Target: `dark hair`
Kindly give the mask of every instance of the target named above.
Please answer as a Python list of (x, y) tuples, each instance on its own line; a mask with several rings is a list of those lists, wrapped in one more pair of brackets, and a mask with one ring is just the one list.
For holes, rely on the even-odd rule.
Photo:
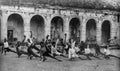
[(15, 38), (14, 37), (14, 41), (17, 41), (19, 39)]
[(107, 49), (107, 46), (103, 47), (106, 49)]
[(57, 43), (53, 42), (52, 41), (52, 45), (55, 45)]
[(115, 39), (117, 39), (116, 35), (114, 38)]
[(49, 37), (49, 35), (47, 35), (46, 38), (47, 40)]
[(26, 37), (25, 34), (24, 37)]
[(30, 42), (30, 39), (27, 39), (28, 42)]
[(45, 41), (45, 39), (42, 39), (42, 41)]
[(81, 41), (81, 43), (84, 43), (84, 41)]
[(4, 41), (5, 42), (8, 40), (5, 38)]

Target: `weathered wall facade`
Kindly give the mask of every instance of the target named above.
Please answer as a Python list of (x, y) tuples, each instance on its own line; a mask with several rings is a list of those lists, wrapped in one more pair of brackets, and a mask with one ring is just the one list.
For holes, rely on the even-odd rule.
[[(7, 19), (11, 16), (9, 15), (13, 15), (15, 14), (20, 16), (23, 21), (21, 24), (19, 20), (18, 19), (17, 23), (16, 23), (12, 21), (14, 24), (20, 24), (16, 26), (21, 26), (22, 29), (20, 30), (23, 30), (23, 32), (21, 31), (16, 31), (16, 32), (18, 36), (13, 36), (16, 37), (21, 41), (23, 38), (20, 36), (27, 35), (25, 36), (30, 37), (30, 31), (33, 31), (33, 37), (35, 37), (39, 39), (40, 41), (43, 37), (44, 39), (46, 35), (51, 35), (51, 26), (53, 18), (54, 18), (58, 17), (62, 19), (63, 26), (62, 27), (62, 28), (58, 26), (59, 27), (54, 27), (59, 29), (56, 30), (60, 30), (62, 35), (61, 37), (64, 38), (64, 34), (68, 34), (67, 35), (66, 39), (68, 40), (71, 36), (71, 28), (70, 23), (72, 19), (76, 19), (80, 22), (77, 22), (73, 21), (72, 24), (80, 24), (79, 27), (72, 32), (73, 34), (76, 33), (76, 36), (81, 38), (78, 38), (82, 41), (86, 41), (86, 40), (91, 38), (95, 38), (95, 39), (98, 43), (102, 43), (100, 42), (104, 41), (104, 38), (102, 38), (103, 32), (105, 30), (106, 32), (107, 30), (110, 35), (108, 35), (111, 39), (115, 37), (115, 36), (119, 37), (119, 22), (117, 21), (117, 17), (118, 16), (114, 15), (118, 13), (116, 12), (105, 10), (101, 11), (97, 10), (75, 9), (63, 9), (45, 8), (40, 8), (28, 7), (8, 6), (2, 5), (0, 9), (1, 9), (2, 13), (1, 20), (1, 39), (8, 38), (8, 28), (9, 30), (8, 24), (12, 23)], [(103, 24), (107, 24), (103, 22), (107, 21), (109, 22), (108, 25), (104, 25), (107, 26), (109, 26), (108, 29), (106, 29), (102, 30), (105, 27), (102, 27)], [(34, 22), (35, 20), (33, 20), (31, 19), (37, 15), (38, 16), (40, 16), (35, 18), (39, 20), (36, 20), (38, 22)], [(59, 19), (55, 21), (55, 23), (60, 24), (62, 23), (56, 23), (61, 19)], [(85, 25), (89, 24), (94, 25), (90, 27)], [(53, 31), (53, 35), (56, 34), (57, 34), (56, 31)], [(21, 28), (19, 28), (15, 29), (18, 30)], [(15, 17), (11, 19), (13, 19), (17, 16), (13, 16)], [(88, 37), (88, 33), (89, 35), (91, 37)], [(88, 21), (91, 21), (90, 24)], [(91, 20), (95, 21), (93, 22)], [(11, 25), (14, 26), (16, 25)], [(32, 22), (30, 21), (32, 20)], [(93, 31), (93, 35), (92, 33)]]

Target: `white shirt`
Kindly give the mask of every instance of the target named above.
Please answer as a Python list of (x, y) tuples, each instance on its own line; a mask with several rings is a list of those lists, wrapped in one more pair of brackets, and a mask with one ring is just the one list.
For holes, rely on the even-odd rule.
[(65, 48), (66, 50), (68, 47), (68, 45), (66, 45)]
[(108, 49), (104, 49), (105, 56), (106, 55), (110, 55), (110, 50)]
[(79, 52), (80, 51), (79, 47), (76, 47), (74, 48), (76, 52)]
[(69, 59), (73, 57), (78, 57), (78, 56), (75, 51), (75, 49), (71, 48), (69, 49), (69, 53), (68, 57)]
[(74, 54), (75, 53), (75, 49), (71, 48), (69, 49), (69, 53)]
[(61, 53), (57, 51), (57, 50), (53, 45), (51, 48), (51, 54), (55, 54), (60, 55)]
[(52, 55), (54, 52), (55, 54), (57, 50), (56, 49), (54, 46), (51, 46), (51, 51)]
[(8, 42), (4, 42), (4, 48), (10, 47), (9, 46)]
[(85, 54), (87, 54), (91, 53), (91, 52), (90, 48), (86, 48), (85, 50)]
[(76, 47), (75, 46), (75, 40), (71, 45), (72, 48)]
[(27, 39), (25, 39), (24, 42), (27, 42)]
[(87, 54), (91, 53), (91, 51), (89, 47), (89, 43), (87, 46), (87, 48), (85, 48), (85, 54)]
[(28, 46), (31, 46), (32, 43), (28, 42)]
[(33, 43), (33, 41), (31, 37), (30, 39), (30, 43)]

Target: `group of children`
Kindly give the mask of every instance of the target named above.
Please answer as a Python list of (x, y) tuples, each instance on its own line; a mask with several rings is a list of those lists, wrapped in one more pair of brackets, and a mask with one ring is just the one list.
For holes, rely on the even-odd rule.
[[(96, 42), (95, 44), (86, 43), (82, 41), (82, 42), (80, 43), (80, 46), (75, 45), (76, 42), (74, 41), (71, 43), (71, 48), (69, 49), (69, 53), (68, 54), (70, 55), (68, 57), (70, 60), (76, 57), (80, 58), (80, 55), (83, 55), (87, 57), (87, 59), (91, 60), (91, 58), (90, 57), (94, 57), (98, 59), (102, 59), (100, 57), (100, 55), (103, 56), (105, 59), (110, 59), (110, 57), (114, 57), (120, 59), (120, 57), (111, 54), (111, 50), (110, 50), (110, 47), (109, 44), (106, 44), (104, 46), (99, 46)], [(91, 50), (92, 47), (94, 49), (94, 51), (93, 50)], [(103, 49), (103, 51), (100, 50)], [(94, 52), (95, 51), (95, 52)]]
[[(57, 40), (53, 42), (53, 41), (47, 38), (50, 36), (47, 36), (45, 42), (44, 40), (40, 42), (43, 42), (46, 46), (46, 44), (48, 41), (51, 42), (50, 47), (50, 51), (52, 52), (50, 52), (52, 56), (58, 55), (61, 56), (67, 56), (69, 60), (71, 60), (75, 58), (78, 58), (83, 59), (79, 56), (83, 55), (87, 57), (87, 59), (91, 60), (90, 56), (91, 57), (94, 57), (100, 59), (99, 55), (103, 55), (106, 59), (108, 59), (112, 56), (113, 57), (119, 58), (120, 60), (120, 57), (119, 57), (112, 55), (111, 55), (109, 47), (109, 45), (104, 45), (104, 50), (102, 53), (100, 50), (100, 46), (96, 44), (95, 43), (93, 47), (92, 45), (93, 48), (94, 46), (95, 51), (95, 55), (91, 50), (91, 45), (91, 44), (83, 42), (82, 40), (81, 43), (77, 42), (72, 39), (68, 42), (63, 42), (63, 40), (57, 39)], [(2, 54), (4, 51), (5, 55), (8, 50), (9, 52), (9, 45), (7, 39), (5, 39), (4, 42), (3, 50)], [(27, 41), (25, 41), (26, 39), (25, 35), (24, 38), (24, 40), (22, 42), (27, 42), (28, 45), (28, 49), (29, 47), (30, 46), (32, 45), (35, 44), (34, 41), (35, 43), (34, 39), (27, 39)], [(62, 50), (60, 49), (58, 48), (62, 48)]]

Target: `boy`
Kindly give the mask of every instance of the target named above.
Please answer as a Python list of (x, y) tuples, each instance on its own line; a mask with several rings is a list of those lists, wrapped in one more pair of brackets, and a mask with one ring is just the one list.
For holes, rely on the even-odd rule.
[(71, 60), (76, 57), (80, 57), (76, 54), (75, 45), (75, 41), (71, 43), (71, 47), (69, 49), (68, 56), (69, 60)]
[(3, 50), (6, 56), (6, 52), (10, 50), (7, 49), (9, 49), (9, 45), (6, 38), (5, 40), (4, 38), (4, 45)]

